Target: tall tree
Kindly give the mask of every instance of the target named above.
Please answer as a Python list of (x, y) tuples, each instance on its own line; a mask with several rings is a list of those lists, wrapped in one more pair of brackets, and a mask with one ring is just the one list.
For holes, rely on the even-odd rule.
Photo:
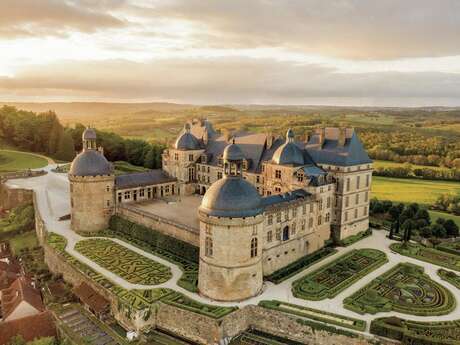
[(62, 135), (59, 143), (59, 147), (57, 152), (56, 153), (56, 157), (61, 160), (69, 162), (70, 161), (72, 161), (75, 156), (75, 151), (74, 142), (72, 136), (70, 132), (66, 130)]

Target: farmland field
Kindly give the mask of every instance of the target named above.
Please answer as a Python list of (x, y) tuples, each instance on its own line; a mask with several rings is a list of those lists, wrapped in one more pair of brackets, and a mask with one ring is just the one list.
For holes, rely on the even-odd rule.
[(437, 170), (449, 170), (446, 168), (433, 166), (419, 165), (407, 163), (402, 163), (391, 161), (375, 160), (374, 159), (373, 164), (374, 169), (381, 168), (395, 168), (404, 167), (408, 165), (414, 169), (423, 169), (425, 168)]
[(44, 167), (48, 164), (46, 159), (37, 155), (31, 154), (24, 152), (4, 150), (0, 150), (0, 172), (10, 172), (23, 170), (40, 168)]
[(375, 197), (380, 200), (388, 200), (405, 203), (416, 202), (421, 204), (430, 205), (434, 203), (439, 196), (446, 193), (453, 194), (460, 194), (460, 183), (455, 182), (407, 179), (373, 176), (372, 183), (372, 197)]

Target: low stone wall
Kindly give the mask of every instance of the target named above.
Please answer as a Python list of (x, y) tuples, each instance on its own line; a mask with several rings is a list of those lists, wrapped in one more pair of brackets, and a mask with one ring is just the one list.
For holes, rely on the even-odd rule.
[(10, 188), (5, 184), (6, 180), (2, 181), (4, 182), (0, 182), (0, 211), (9, 210), (16, 207), (21, 206), (32, 203), (33, 199), (33, 190), (22, 189)]
[(177, 223), (150, 213), (145, 212), (132, 206), (121, 206), (116, 209), (116, 214), (132, 222), (143, 225), (166, 235), (170, 236), (199, 247), (199, 230)]

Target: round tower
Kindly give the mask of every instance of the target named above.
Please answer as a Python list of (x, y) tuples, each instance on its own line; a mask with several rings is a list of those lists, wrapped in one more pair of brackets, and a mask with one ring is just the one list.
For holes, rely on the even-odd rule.
[(112, 166), (104, 156), (102, 152), (97, 149), (96, 142), (96, 132), (91, 128), (87, 128), (82, 134), (83, 148), (81, 153), (76, 156), (71, 165), (68, 175), (70, 186), (71, 210), (71, 226), (74, 231), (79, 232), (94, 232), (106, 229), (108, 227), (110, 218), (113, 213), (114, 205), (114, 192), (115, 178)]
[(240, 148), (234, 143), (225, 148), (223, 156), (224, 166), (223, 178), (215, 182), (205, 194), (198, 212), (200, 221), (200, 257), (198, 286), (200, 293), (215, 300), (226, 301), (236, 301), (246, 299), (259, 293), (263, 286), (262, 254), (263, 209), (261, 203), (261, 198), (256, 189), (248, 182), (242, 178), (242, 167), (244, 156)]

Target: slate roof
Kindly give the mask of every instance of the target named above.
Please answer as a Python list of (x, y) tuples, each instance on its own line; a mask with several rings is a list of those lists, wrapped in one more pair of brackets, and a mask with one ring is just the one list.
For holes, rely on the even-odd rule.
[(306, 149), (310, 155), (317, 164), (327, 164), (341, 166), (348, 166), (373, 163), (353, 129), (346, 129), (346, 138), (344, 146), (339, 145), (339, 128), (326, 128), (324, 143), (320, 146), (320, 133), (313, 134), (308, 142)]
[(144, 172), (128, 174), (124, 175), (117, 176), (115, 179), (115, 184), (117, 189), (129, 188), (133, 187), (159, 184), (176, 181), (176, 179), (169, 176), (161, 169), (155, 169)]
[(24, 340), (28, 342), (38, 338), (47, 337), (56, 337), (56, 330), (52, 314), (48, 311), (44, 311), (39, 314), (5, 322), (0, 322), (0, 345), (8, 344), (14, 336), (21, 335)]
[(40, 312), (45, 310), (42, 300), (41, 295), (39, 290), (35, 289), (32, 285), (31, 281), (25, 277), (19, 277), (13, 282), (9, 288), (2, 290), (1, 303), (3, 314), (4, 319), (8, 318), (22, 301), (26, 302)]
[(110, 306), (110, 302), (93, 289), (92, 287), (85, 282), (83, 282), (78, 286), (73, 289), (74, 294), (86, 305), (90, 307), (94, 312), (99, 313), (103, 312)]
[(85, 150), (78, 154), (72, 162), (69, 172), (69, 175), (80, 176), (96, 176), (109, 175), (113, 173), (113, 168), (111, 164), (107, 160), (102, 153), (96, 150)]
[(302, 189), (298, 189), (293, 191), (282, 194), (274, 195), (269, 196), (262, 198), (261, 205), (262, 203), (262, 207), (267, 208), (267, 207), (286, 202), (290, 202), (299, 199), (303, 199), (311, 195), (311, 194), (306, 191)]

